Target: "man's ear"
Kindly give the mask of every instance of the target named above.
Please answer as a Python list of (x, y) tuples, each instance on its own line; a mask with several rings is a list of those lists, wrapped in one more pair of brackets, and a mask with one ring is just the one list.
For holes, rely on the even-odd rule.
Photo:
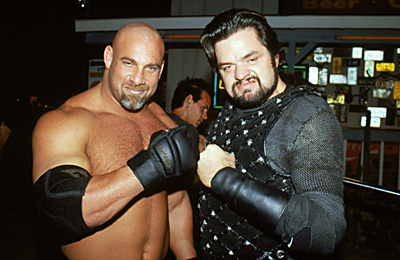
[(161, 78), (162, 74), (164, 68), (165, 60), (163, 60), (161, 65), (159, 75), (159, 80)]
[(104, 52), (103, 57), (106, 69), (109, 69), (111, 65), (113, 58), (113, 50), (112, 46), (108, 45), (105, 49)]
[(187, 105), (193, 103), (194, 101), (193, 102), (193, 97), (191, 94), (189, 95), (185, 98), (184, 103), (185, 104)]
[(274, 58), (275, 60), (275, 64), (276, 68), (278, 68), (280, 63), (280, 55), (278, 54), (276, 54)]

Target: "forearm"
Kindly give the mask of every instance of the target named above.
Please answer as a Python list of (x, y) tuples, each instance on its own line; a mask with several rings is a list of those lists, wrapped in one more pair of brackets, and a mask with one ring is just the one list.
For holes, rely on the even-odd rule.
[(86, 223), (90, 227), (95, 227), (103, 224), (109, 220), (126, 206), (130, 201), (141, 193), (144, 189), (140, 183), (129, 168), (130, 167), (125, 166), (111, 173), (92, 177), (86, 189), (85, 195), (83, 196), (82, 203), (82, 207), (83, 217)]
[(192, 211), (190, 201), (186, 191), (179, 191), (169, 196), (169, 201), (170, 209), (169, 213), (170, 233), (170, 247), (175, 256), (176, 259), (188, 259), (195, 258), (197, 254), (194, 248), (193, 231)]

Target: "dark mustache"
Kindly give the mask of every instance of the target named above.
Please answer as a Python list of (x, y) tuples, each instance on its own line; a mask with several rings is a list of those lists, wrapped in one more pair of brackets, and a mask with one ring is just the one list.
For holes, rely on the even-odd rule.
[(260, 82), (260, 81), (257, 77), (253, 76), (247, 78), (240, 80), (239, 80), (233, 83), (232, 88), (236, 88), (238, 86), (242, 84), (251, 81), (249, 80), (254, 80), (258, 82)]
[(242, 80), (239, 80), (233, 83), (232, 88), (233, 89), (235, 89), (237, 86), (250, 81), (250, 80), (254, 80), (258, 82), (259, 84), (260, 82), (260, 81), (258, 77), (254, 76), (251, 76)]

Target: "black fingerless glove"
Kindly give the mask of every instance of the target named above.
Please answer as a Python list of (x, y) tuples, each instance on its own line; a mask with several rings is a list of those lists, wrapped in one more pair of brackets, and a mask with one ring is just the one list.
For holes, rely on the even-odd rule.
[(143, 150), (128, 160), (127, 164), (131, 169), (146, 191), (159, 184), (165, 179), (179, 175), (196, 167), (197, 161), (197, 153), (194, 149), (191, 141), (187, 134), (186, 128), (184, 125), (167, 131), (161, 130), (154, 133), (151, 137), (149, 146), (147, 150)]

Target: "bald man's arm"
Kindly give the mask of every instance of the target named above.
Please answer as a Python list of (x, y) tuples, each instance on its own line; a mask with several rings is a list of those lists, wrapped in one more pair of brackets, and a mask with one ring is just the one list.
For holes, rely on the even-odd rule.
[(189, 197), (186, 191), (181, 190), (168, 195), (169, 211), (170, 235), (170, 247), (175, 256), (177, 260), (186, 259), (196, 258), (197, 255), (194, 247), (193, 232), (192, 210)]

